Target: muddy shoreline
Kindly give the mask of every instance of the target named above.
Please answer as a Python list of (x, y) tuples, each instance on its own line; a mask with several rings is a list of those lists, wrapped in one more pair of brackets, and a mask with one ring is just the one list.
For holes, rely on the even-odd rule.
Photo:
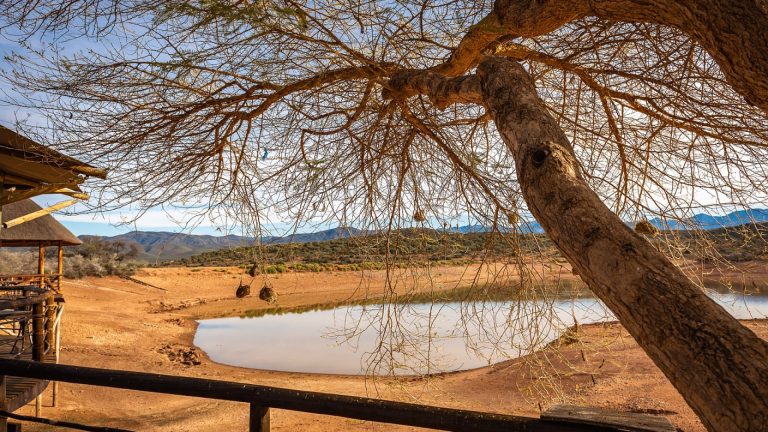
[[(162, 268), (141, 270), (135, 278), (168, 290), (163, 291), (118, 278), (94, 278), (65, 282), (66, 308), (62, 326), (62, 363), (95, 367), (130, 370), (242, 382), (313, 391), (373, 397), (489, 412), (533, 416), (552, 404), (564, 402), (637, 412), (664, 413), (683, 431), (703, 431), (702, 426), (669, 383), (620, 326), (614, 323), (581, 326), (575, 339), (553, 344), (528, 356), (476, 369), (423, 377), (375, 378), (352, 375), (306, 374), (257, 370), (215, 363), (193, 344), (198, 319), (219, 316), (236, 316), (244, 310), (269, 307), (256, 297), (237, 300), (233, 292), (241, 276), (232, 272)], [(50, 390), (43, 395), (43, 417), (136, 430), (166, 431), (247, 430), (248, 407), (244, 404), (68, 384), (62, 382), (59, 407), (50, 407)], [(373, 272), (362, 279), (358, 273), (342, 272), (283, 274), (271, 281), (279, 296), (279, 306), (289, 308), (318, 303), (339, 303), (379, 295), (375, 288), (385, 275)], [(272, 410), (272, 430), (329, 431), (341, 430), (406, 431), (420, 429), (278, 410)], [(447, 290), (467, 276), (464, 268), (444, 268), (429, 276)], [(768, 337), (768, 322), (758, 319), (745, 324), (763, 337)], [(26, 423), (24, 429), (30, 431), (54, 430)], [(34, 414), (33, 405), (20, 409), (21, 414)]]

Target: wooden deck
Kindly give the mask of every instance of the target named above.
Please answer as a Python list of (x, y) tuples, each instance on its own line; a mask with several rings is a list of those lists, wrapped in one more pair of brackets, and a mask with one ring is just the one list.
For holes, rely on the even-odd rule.
[[(49, 381), (34, 379), (8, 376), (6, 379), (6, 395), (7, 401), (5, 410), (12, 412), (22, 407), (33, 400), (47, 388)], [(0, 358), (7, 359), (32, 360), (32, 356), (31, 352), (23, 353), (20, 358), (5, 352), (0, 352)], [(55, 363), (55, 356), (52, 351), (44, 357), (43, 363)], [(1, 343), (13, 338), (7, 335), (0, 335), (0, 347), (6, 347)]]

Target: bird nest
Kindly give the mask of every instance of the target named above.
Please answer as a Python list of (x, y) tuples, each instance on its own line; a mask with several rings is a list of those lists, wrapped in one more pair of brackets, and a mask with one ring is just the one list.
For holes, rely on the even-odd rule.
[(421, 209), (417, 209), (414, 213), (413, 218), (414, 221), (419, 222), (424, 222), (427, 220), (425, 215), (423, 211)]
[(274, 289), (268, 286), (264, 286), (260, 291), (259, 293), (259, 297), (260, 299), (269, 303), (273, 303), (277, 301), (277, 295)]
[(637, 233), (656, 237), (655, 236), (659, 234), (659, 229), (652, 224), (646, 220), (642, 220), (635, 225), (634, 229)]
[(236, 292), (236, 297), (239, 298), (243, 298), (251, 294), (251, 289), (250, 285), (240, 284), (237, 289)]

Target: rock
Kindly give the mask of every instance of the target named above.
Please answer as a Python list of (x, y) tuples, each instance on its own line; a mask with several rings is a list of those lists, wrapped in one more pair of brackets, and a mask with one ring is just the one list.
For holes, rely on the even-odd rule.
[(176, 363), (188, 366), (196, 366), (202, 364), (202, 356), (197, 348), (178, 344), (166, 344), (158, 349), (157, 352), (165, 354), (172, 363)]

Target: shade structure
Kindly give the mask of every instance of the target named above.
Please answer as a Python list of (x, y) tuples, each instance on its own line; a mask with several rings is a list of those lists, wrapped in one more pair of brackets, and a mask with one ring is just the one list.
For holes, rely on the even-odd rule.
[(105, 178), (106, 172), (44, 146), (7, 128), (0, 126), (0, 180), (2, 184), (0, 191), (0, 205), (6, 204), (46, 193), (61, 193), (74, 196), (81, 192), (79, 186), (90, 176)]
[[(24, 247), (44, 245), (54, 245), (73, 246), (82, 244), (81, 240), (68, 230), (51, 215), (45, 215), (6, 229), (0, 229), (0, 247)], [(27, 199), (2, 206), (2, 223), (41, 210), (41, 207), (31, 200)]]

